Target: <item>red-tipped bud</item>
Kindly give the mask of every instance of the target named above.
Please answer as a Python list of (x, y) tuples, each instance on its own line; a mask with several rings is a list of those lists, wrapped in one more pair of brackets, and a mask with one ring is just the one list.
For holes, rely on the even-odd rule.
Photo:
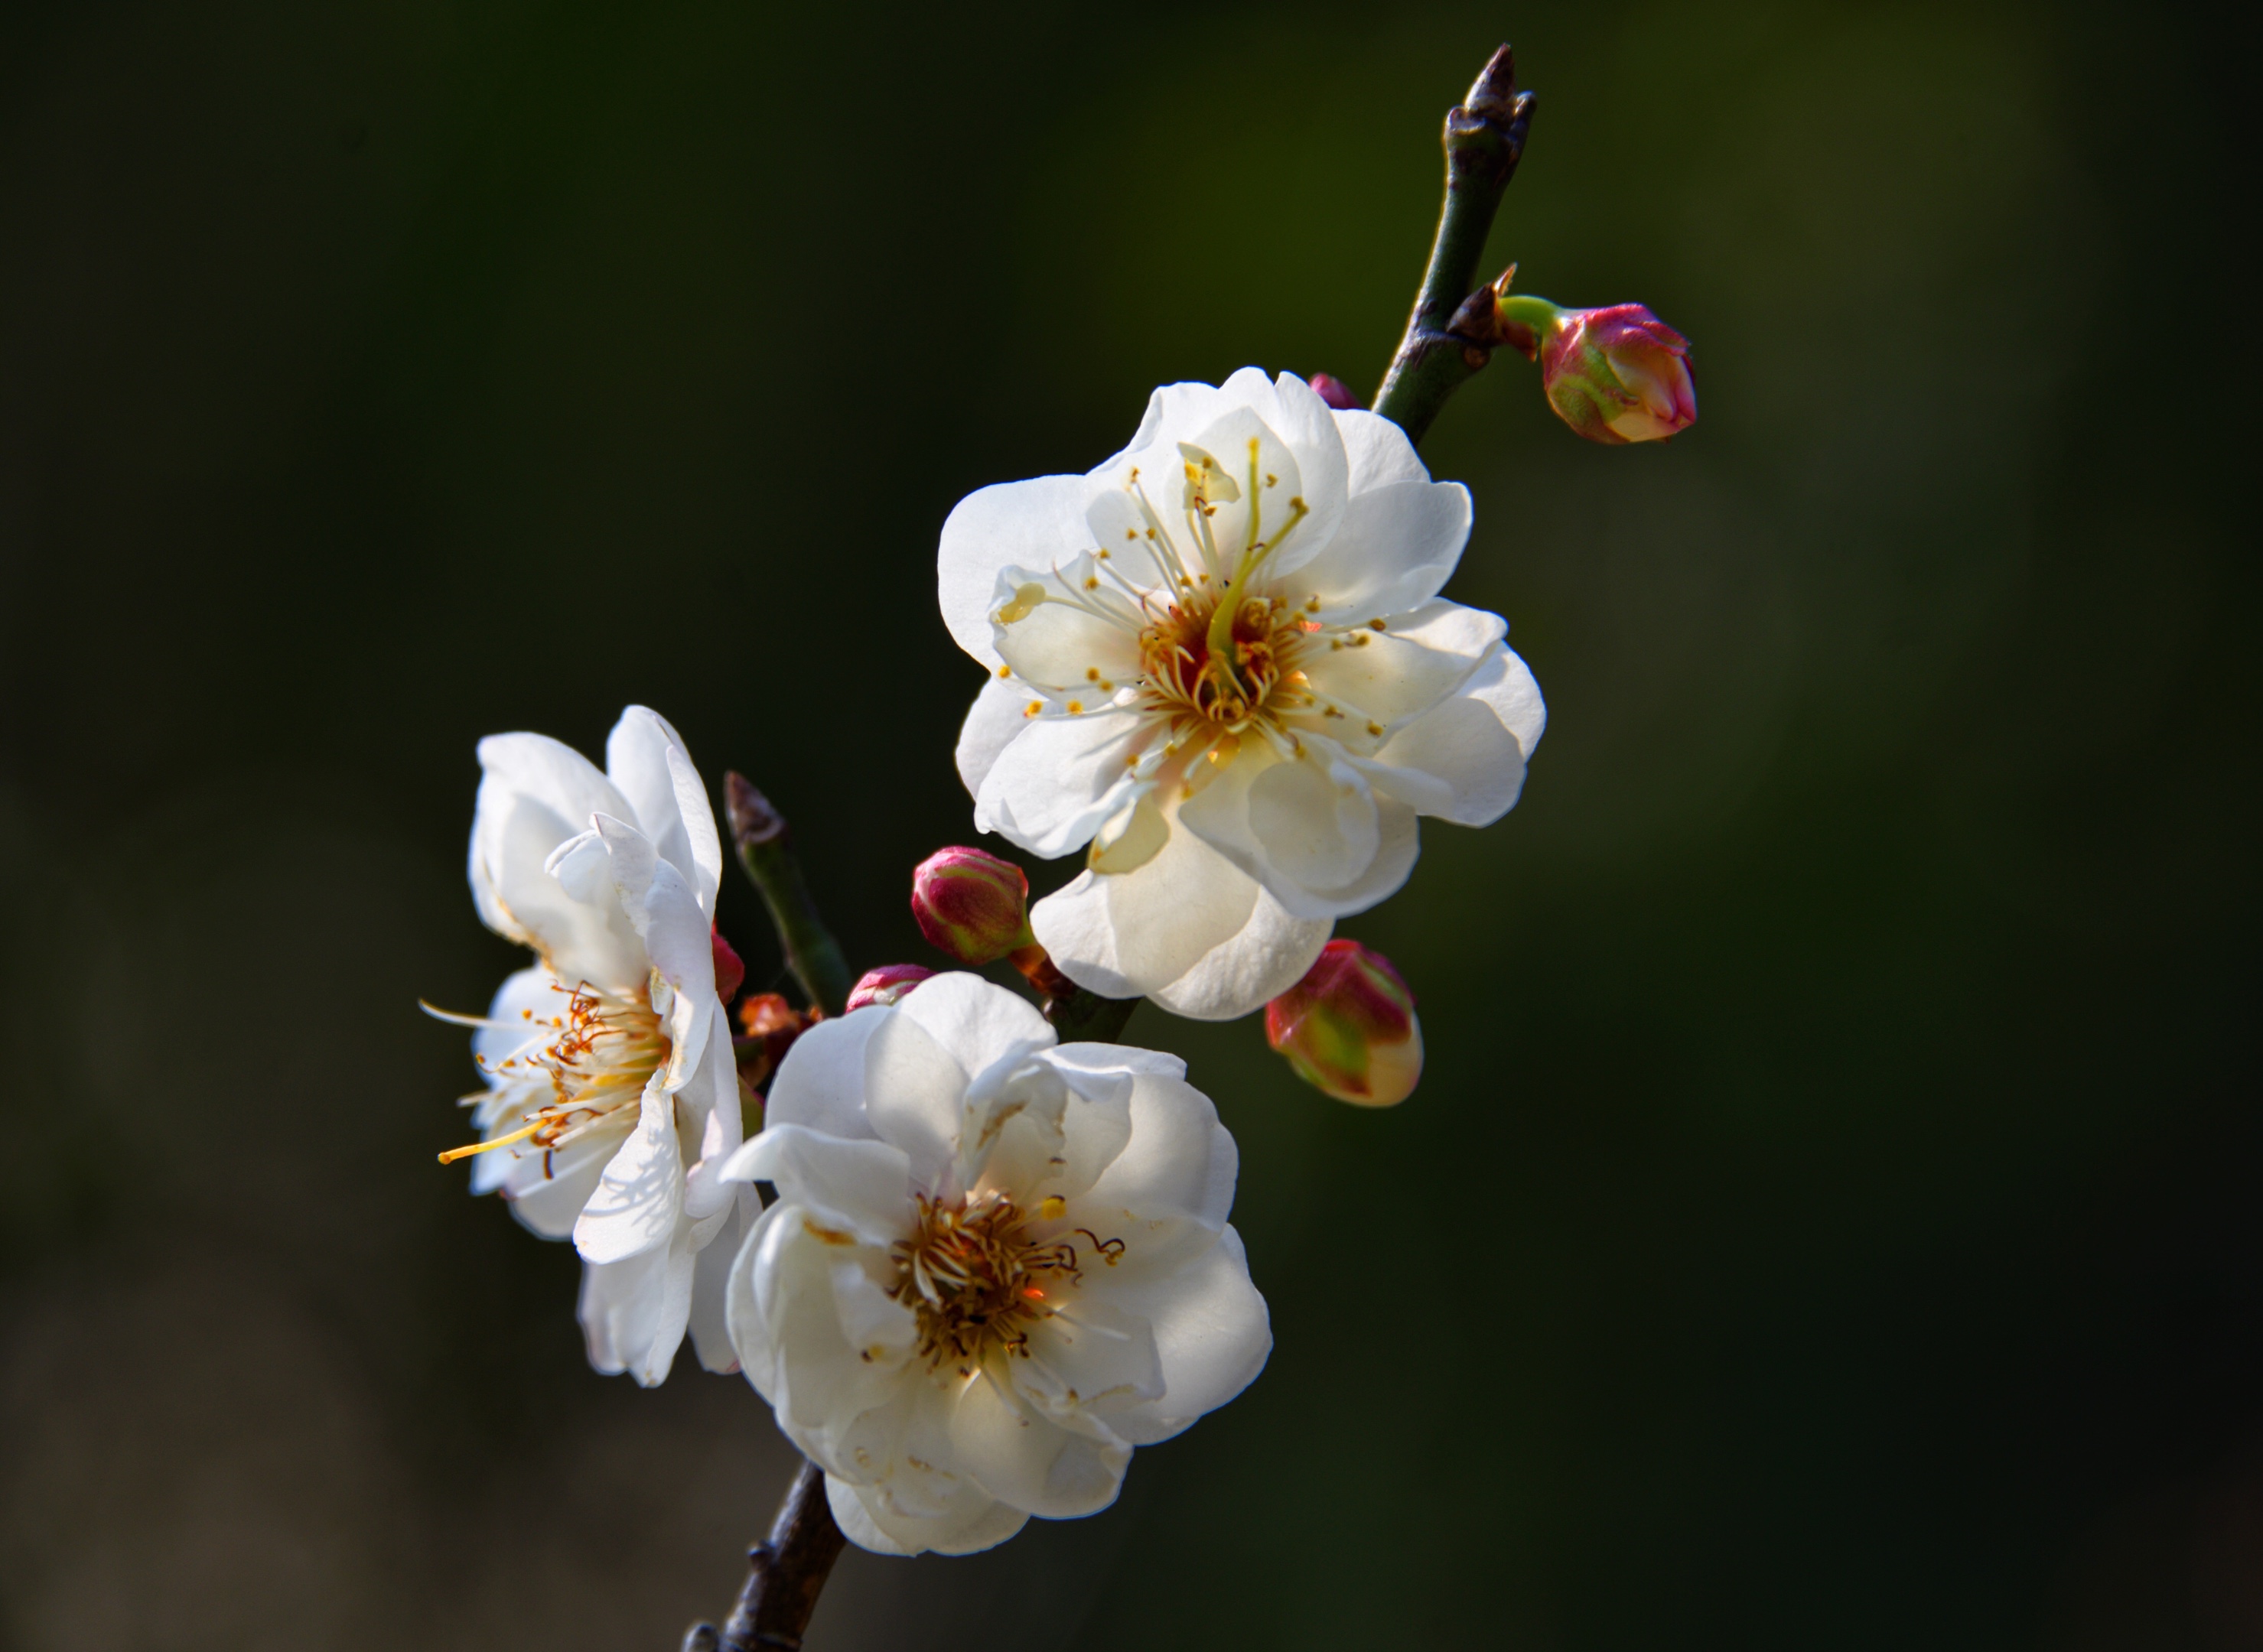
[(1422, 1070), (1423, 1049), (1413, 995), (1387, 958), (1355, 941), (1336, 938), (1327, 944), (1315, 965), (1296, 986), (1267, 1005), (1266, 1023), (1269, 1042), (1305, 1081), (1338, 1100), (1370, 1107), (1394, 1106), (1413, 1093)]
[(745, 973), (744, 964), (728, 941), (718, 931), (711, 931), (712, 962), (717, 994), (727, 1007), (735, 998), (743, 984)]
[(850, 990), (845, 1007), (850, 1012), (871, 1005), (893, 1006), (920, 983), (932, 977), (936, 971), (915, 964), (884, 965), (865, 972)]
[(1327, 372), (1314, 373), (1309, 382), (1310, 386), (1329, 408), (1339, 410), (1358, 409), (1363, 405), (1356, 395), (1343, 381)]
[(1027, 921), (1028, 884), (1025, 874), (1014, 863), (972, 848), (953, 847), (937, 851), (915, 869), (911, 906), (920, 929), (930, 943), (961, 963), (979, 968), (1034, 943)]
[(1693, 423), (1698, 414), (1688, 342), (1638, 303), (1586, 310), (1559, 310), (1539, 340), (1539, 357), (1547, 398), (1558, 415), (1580, 436), (1601, 444), (1616, 444), (1667, 438)]

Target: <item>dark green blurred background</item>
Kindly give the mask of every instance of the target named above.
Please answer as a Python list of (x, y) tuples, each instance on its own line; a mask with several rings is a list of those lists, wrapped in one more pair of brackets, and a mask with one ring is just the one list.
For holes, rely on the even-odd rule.
[[(1240, 1220), (1278, 1346), (1247, 1397), (1136, 1462), (1118, 1507), (969, 1561), (844, 1562), (813, 1648), (2233, 1648), (2263, 1646), (2263, 1139), (2251, 1099), (2255, 576), (2227, 226), (2251, 214), (2230, 45), (2196, 11), (2028, 5), (1570, 4), (1009, 10), (225, 0), (207, 5), (19, 4), (0, 12), (0, 516), (8, 1175), (0, 1222), (0, 1643), (14, 1648), (661, 1648), (727, 1601), (790, 1465), (756, 1396), (690, 1361), (656, 1394), (588, 1372), (572, 1314), (577, 1266), (431, 1161), (459, 1136), (466, 1050), (414, 1000), (477, 1006), (515, 956), (477, 927), (460, 874), (481, 732), (535, 727), (595, 750), (624, 703), (661, 707), (707, 770), (746, 769), (792, 817), (815, 884), (859, 964), (923, 957), (903, 903), (908, 867), (972, 830), (949, 752), (978, 678), (932, 610), (935, 531), (979, 484), (1095, 464), (1129, 436), (1152, 385), (1259, 364), (1375, 386), (1412, 293), (1435, 206), (1438, 121), (1498, 40), (1513, 38), (1541, 111), (1489, 257), (1564, 302), (1646, 301), (1697, 343), (1703, 419), (1670, 449), (1591, 449), (1551, 420), (1526, 364), (1504, 356), (1446, 411), (1426, 457), (1475, 491), (1479, 527), (1452, 594), (1508, 616), (1552, 713), (1523, 805), (1483, 834), (1433, 826), (1409, 889), (1348, 930), (1386, 949), (1421, 993), (1432, 1067), (1410, 1105), (1376, 1115), (1302, 1090), (1247, 1025), (1200, 1028), (1143, 1010), (1132, 1036), (1184, 1051), (1243, 1145)], [(769, 984), (777, 953), (735, 881), (723, 920)]]

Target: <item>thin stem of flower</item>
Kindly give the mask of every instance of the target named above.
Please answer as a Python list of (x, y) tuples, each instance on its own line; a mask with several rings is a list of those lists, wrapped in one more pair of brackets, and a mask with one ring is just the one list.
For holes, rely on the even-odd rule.
[(823, 1471), (806, 1461), (786, 1494), (767, 1540), (748, 1550), (748, 1575), (733, 1609), (719, 1632), (711, 1624), (695, 1624), (682, 1641), (683, 1652), (797, 1652), (830, 1571), (846, 1542), (829, 1509)]
[(734, 771), (725, 774), (727, 812), (741, 864), (760, 891), (779, 935), (790, 969), (810, 1001), (829, 1017), (843, 1014), (854, 978), (838, 945), (819, 915), (791, 847), (787, 823), (759, 790)]
[(1520, 160), (1535, 102), (1533, 93), (1515, 89), (1513, 49), (1503, 44), (1479, 76), (1464, 103), (1449, 112), (1442, 133), (1447, 170), (1444, 201), (1428, 268), (1404, 336), (1374, 403), (1374, 410), (1396, 422), (1417, 444), (1450, 395), (1488, 362), (1496, 338), (1466, 336), (1455, 329), (1457, 314), (1470, 292), (1499, 204)]

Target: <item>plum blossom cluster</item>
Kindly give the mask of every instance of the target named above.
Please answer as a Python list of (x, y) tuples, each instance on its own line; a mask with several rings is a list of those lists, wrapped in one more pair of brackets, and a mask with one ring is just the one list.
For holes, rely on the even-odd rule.
[[(1089, 471), (985, 487), (949, 513), (936, 555), (942, 622), (985, 675), (956, 744), (974, 826), (1035, 858), (1081, 862), (1033, 905), (1024, 868), (984, 848), (945, 847), (915, 870), (911, 916), (954, 970), (887, 963), (852, 981), (786, 850), (783, 819), (742, 777), (725, 776), (732, 846), (768, 905), (806, 1005), (755, 992), (714, 921), (727, 842), (683, 739), (653, 711), (625, 711), (598, 765), (542, 734), (484, 739), (468, 868), (479, 917), (533, 955), (479, 1014), (433, 1014), (470, 1028), (481, 1088), (463, 1099), (478, 1139), (445, 1152), (541, 1237), (572, 1241), (584, 1264), (580, 1313), (594, 1367), (661, 1383), (687, 1337), (705, 1369), (742, 1373), (810, 1465), (750, 1583), (727, 1645), (793, 1644), (842, 1537), (879, 1554), (968, 1553), (1005, 1541), (1030, 1519), (1084, 1517), (1115, 1501), (1136, 1447), (1173, 1437), (1248, 1387), (1271, 1353), (1269, 1317), (1230, 1217), (1240, 1170), (1236, 1142), (1181, 1059), (1117, 1041), (1136, 1005), (1212, 1021), (1263, 1014), (1267, 1040), (1299, 1078), (1341, 1101), (1387, 1108), (1416, 1089), (1425, 1048), (1412, 989), (1387, 958), (1333, 929), (1408, 883), (1424, 819), (1486, 826), (1516, 804), (1546, 723), (1542, 693), (1498, 616), (1446, 596), (1472, 528), (1469, 492), (1430, 477), (1413, 444), (1447, 393), (1504, 343), (1537, 360), (1549, 403), (1580, 436), (1612, 445), (1669, 438), (1696, 416), (1687, 342), (1639, 305), (1573, 311), (1493, 285), (1471, 292), (1476, 236), (1442, 234), (1414, 319), (1373, 412), (1337, 379), (1261, 372), (1157, 388), (1127, 446)], [(1505, 47), (1448, 121), (1449, 214), (1493, 206), (1520, 155), (1531, 107)], [(781, 1617), (763, 1618), (763, 1571), (799, 1544), (808, 1568)], [(1030, 995), (973, 972), (1008, 963)]]

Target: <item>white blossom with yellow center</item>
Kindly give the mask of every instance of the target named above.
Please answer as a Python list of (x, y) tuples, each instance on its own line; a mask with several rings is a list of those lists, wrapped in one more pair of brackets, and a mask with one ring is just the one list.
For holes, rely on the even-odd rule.
[(524, 1225), (546, 1238), (572, 1237), (585, 1265), (581, 1313), (592, 1364), (608, 1374), (629, 1371), (647, 1387), (662, 1381), (689, 1326), (703, 1364), (722, 1372), (734, 1366), (723, 1319), (723, 1291), (736, 1237), (755, 1212), (751, 1193), (721, 1182), (715, 1172), (744, 1136), (730, 1029), (713, 977), (712, 920), (723, 857), (708, 796), (676, 732), (655, 713), (638, 706), (625, 712), (608, 741), (606, 771), (555, 739), (524, 732), (485, 739), (468, 871), (481, 916), (496, 932), (535, 949), (540, 962), (508, 977), (485, 1017), (445, 1016), (474, 1026), (474, 1055), (487, 1087), (467, 1098), (483, 1140), (443, 1158), (473, 1159), (474, 1193), (501, 1191)]
[(773, 1182), (778, 1196), (748, 1235), (731, 1275), (728, 1323), (744, 1371), (793, 1442), (826, 1471), (832, 1511), (850, 1539), (880, 1553), (972, 1552), (1009, 1539), (1030, 1519), (1088, 1516), (1115, 1500), (1134, 1446), (1168, 1439), (1240, 1392), (1260, 1371), (1272, 1346), (1267, 1313), (1228, 1217), (1238, 1170), (1234, 1143), (1175, 1057), (1106, 1043), (1063, 1043), (1026, 999), (966, 973), (926, 979), (893, 1006), (871, 1006), (806, 1032), (784, 1060), (770, 1095), (767, 1126), (727, 1165), (725, 1176)]
[(1219, 1020), (1250, 1013), (1302, 977), (1340, 917), (1370, 907), (1403, 884), (1418, 855), (1417, 816), (1484, 826), (1513, 806), (1545, 718), (1539, 690), (1495, 616), (1440, 598), (1470, 531), (1470, 498), (1460, 485), (1434, 483), (1398, 426), (1370, 412), (1331, 410), (1301, 379), (1244, 369), (1218, 387), (1190, 383), (1159, 388), (1130, 447), (1087, 475), (1045, 477), (986, 488), (961, 501), (944, 527), (939, 559), (941, 606), (955, 640), (993, 674), (965, 720), (957, 754), (980, 826), (1049, 858), (1087, 848), (1087, 871), (1032, 909), (1034, 934), (1072, 980), (1110, 997), (1149, 996), (1178, 1014)]

